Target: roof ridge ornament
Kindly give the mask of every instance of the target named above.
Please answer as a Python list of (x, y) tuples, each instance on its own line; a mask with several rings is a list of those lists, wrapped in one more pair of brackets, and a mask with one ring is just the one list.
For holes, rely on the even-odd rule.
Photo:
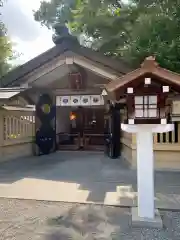
[(147, 69), (151, 68), (150, 69), (157, 67), (159, 65), (156, 61), (156, 60), (155, 56), (148, 56), (150, 57), (146, 57), (144, 61), (141, 65), (142, 68), (147, 68), (145, 69), (149, 68)]
[(65, 24), (56, 23), (53, 27), (55, 31), (55, 35), (54, 33), (52, 37), (53, 42), (57, 45), (62, 43), (64, 41), (66, 42), (70, 40), (72, 42), (78, 42), (77, 38), (76, 37), (71, 35), (68, 28)]

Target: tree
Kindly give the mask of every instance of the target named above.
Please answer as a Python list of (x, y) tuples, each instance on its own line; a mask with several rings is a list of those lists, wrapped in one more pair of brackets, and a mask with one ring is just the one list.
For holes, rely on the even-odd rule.
[(78, 36), (83, 35), (86, 39), (90, 39), (90, 42), (94, 42), (92, 46), (96, 49), (104, 45), (101, 50), (105, 52), (111, 54), (115, 53), (116, 46), (120, 44), (120, 40), (123, 45), (126, 40), (128, 33), (128, 27), (123, 25), (128, 25), (125, 14), (121, 13), (120, 16), (120, 10), (126, 12), (127, 12), (127, 6), (123, 4), (116, 0), (107, 0), (101, 1), (91, 0), (87, 1), (83, 0), (52, 0), (49, 2), (43, 1), (38, 11), (34, 13), (35, 19), (50, 28), (56, 23), (61, 23), (68, 22), (68, 26), (72, 33)]
[(9, 70), (10, 70), (15, 66), (12, 64), (12, 60), (15, 60), (19, 55), (18, 53), (12, 50), (12, 43), (8, 36), (7, 35), (5, 27), (3, 23), (1, 21), (0, 24), (0, 77), (1, 77), (6, 74)]
[(142, 62), (145, 57), (150, 55), (154, 55), (161, 66), (169, 69), (173, 71), (180, 72), (180, 64), (179, 60), (180, 48), (180, 10), (175, 6), (179, 5), (177, 0), (168, 1), (170, 0), (157, 0), (159, 1), (147, 0), (149, 1), (139, 0), (139, 8), (141, 9), (141, 13), (137, 19), (133, 28), (131, 32), (131, 41), (128, 46), (126, 54), (129, 59), (133, 64), (133, 66), (138, 66)]
[(132, 66), (137, 67), (147, 55), (154, 55), (162, 66), (174, 71), (180, 72), (179, 54), (180, 52), (180, 10), (177, 6), (179, 5), (179, 0), (130, 0), (125, 5), (124, 1), (112, 0), (105, 0), (101, 1), (93, 0), (52, 0), (49, 2), (42, 2), (39, 10), (34, 14), (35, 19), (48, 27), (53, 28), (53, 23), (63, 23), (67, 22), (68, 26), (72, 33), (78, 36), (82, 35), (92, 43), (90, 46), (101, 51), (105, 54), (117, 57), (122, 57), (128, 61)]
[[(1, 77), (7, 73), (13, 66), (11, 63), (11, 60), (14, 60), (19, 55), (15, 52), (13, 52), (12, 47), (12, 43), (9, 38), (7, 34), (6, 28), (4, 24), (1, 21), (0, 23), (0, 77)], [(1, 0), (0, 1), (0, 7), (3, 7), (3, 5), (5, 1)]]

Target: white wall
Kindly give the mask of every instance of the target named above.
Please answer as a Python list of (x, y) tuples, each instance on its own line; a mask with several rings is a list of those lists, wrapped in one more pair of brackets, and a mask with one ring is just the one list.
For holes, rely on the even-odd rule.
[(70, 130), (70, 120), (69, 116), (71, 111), (71, 108), (69, 107), (57, 107), (56, 110), (56, 133), (65, 132), (69, 132)]

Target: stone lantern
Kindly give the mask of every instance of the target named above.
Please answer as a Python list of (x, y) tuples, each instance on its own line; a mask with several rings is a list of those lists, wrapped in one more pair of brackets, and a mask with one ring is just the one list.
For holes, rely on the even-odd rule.
[[(134, 225), (140, 226), (145, 223), (149, 226), (162, 227), (162, 222), (160, 216), (154, 206), (154, 166), (153, 143), (153, 133), (162, 133), (172, 131), (174, 130), (174, 124), (172, 124), (172, 114), (171, 112), (173, 97), (179, 95), (180, 91), (180, 75), (160, 67), (153, 57), (147, 57), (141, 66), (141, 67), (106, 85), (106, 90), (111, 101), (116, 102), (124, 101), (125, 105), (125, 111), (126, 115), (123, 122), (121, 125), (121, 129), (127, 132), (136, 134), (137, 164), (137, 174), (138, 196), (138, 208), (132, 208), (132, 221)], [(176, 117), (180, 117), (180, 111), (176, 110)]]

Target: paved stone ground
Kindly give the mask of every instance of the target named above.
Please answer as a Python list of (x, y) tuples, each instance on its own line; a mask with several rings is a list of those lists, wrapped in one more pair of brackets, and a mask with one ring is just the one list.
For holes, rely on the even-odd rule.
[(161, 230), (141, 228), (132, 228), (131, 221), (130, 209), (126, 208), (90, 205), (85, 205), (65, 203), (57, 203), (27, 200), (0, 199), (0, 240), (71, 240), (69, 239), (76, 240), (180, 240), (180, 213), (176, 212), (165, 212), (161, 211), (164, 226)]
[[(60, 152), (45, 157), (20, 159), (13, 161), (4, 163), (0, 165), (0, 196), (6, 195), (6, 198), (0, 198), (0, 240), (38, 240), (64, 240), (68, 239), (79, 240), (158, 240), (180, 240), (180, 213), (175, 211), (161, 211), (161, 214), (164, 226), (162, 230), (132, 228), (131, 223), (131, 219), (130, 208), (124, 208), (109, 206), (100, 206), (91, 204), (82, 205), (73, 203), (53, 202), (29, 200), (22, 200), (8, 199), (9, 195), (18, 193), (31, 195), (39, 192), (40, 197), (45, 191), (47, 197), (50, 192), (58, 192), (62, 185), (67, 187), (67, 192), (72, 192), (71, 198), (74, 194), (75, 185), (82, 192), (88, 192), (86, 201), (87, 200), (97, 203), (103, 201), (108, 192), (111, 193), (116, 191), (116, 187), (120, 185), (125, 186), (131, 186), (136, 192), (136, 171), (127, 168), (120, 159), (114, 160), (104, 157), (102, 153), (72, 152), (74, 153)], [(171, 201), (171, 206), (175, 205), (180, 208), (180, 173), (160, 172), (155, 172), (155, 190), (161, 194), (161, 198), (166, 198), (166, 202)], [(40, 189), (42, 181), (45, 187)], [(55, 194), (54, 197), (60, 197)], [(65, 194), (60, 192), (62, 196)]]
[[(119, 186), (132, 187), (135, 196), (137, 190), (136, 181), (136, 170), (132, 170), (128, 169), (121, 159), (110, 159), (105, 157), (103, 153), (93, 152), (62, 152), (62, 151), (46, 156), (25, 158), (3, 163), (0, 164), (0, 197), (27, 199), (31, 199), (53, 201), (78, 202), (85, 203), (100, 203), (114, 205), (123, 205), (132, 206), (132, 200), (129, 196), (123, 203), (117, 193), (117, 187)], [(155, 172), (155, 179), (156, 203), (159, 208), (176, 209), (180, 209), (180, 173), (164, 172)], [(126, 200), (131, 199), (130, 203)]]
[[(136, 179), (136, 170), (129, 169), (121, 159), (111, 159), (107, 157), (101, 152), (61, 152), (39, 157), (28, 157), (0, 163), (0, 184), (12, 184), (25, 178), (63, 182), (75, 183), (80, 184), (81, 189), (88, 190), (93, 190), (94, 183), (99, 184), (105, 183), (108, 191), (115, 189), (118, 184), (131, 185), (135, 191), (137, 190)], [(180, 194), (180, 172), (155, 172), (155, 191), (169, 194)], [(113, 184), (108, 187), (108, 183)]]

